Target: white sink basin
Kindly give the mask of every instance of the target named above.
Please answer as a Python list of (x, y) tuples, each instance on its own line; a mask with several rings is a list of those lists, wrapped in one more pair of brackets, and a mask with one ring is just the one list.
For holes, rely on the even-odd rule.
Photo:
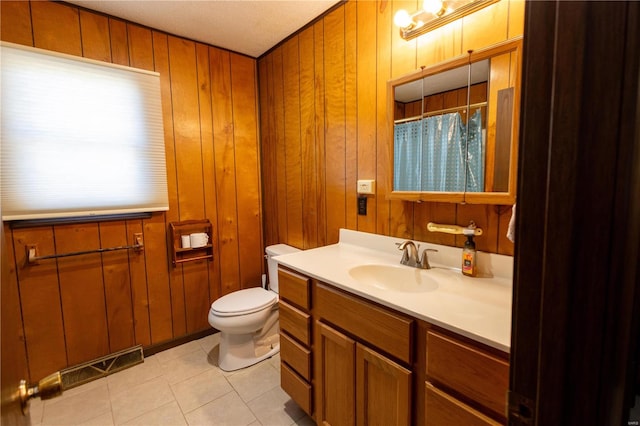
[(403, 266), (398, 266), (379, 264), (368, 264), (354, 267), (349, 270), (349, 275), (354, 279), (364, 284), (380, 289), (401, 292), (419, 293), (432, 291), (438, 289), (438, 284), (436, 280), (429, 276), (429, 271), (422, 269)]

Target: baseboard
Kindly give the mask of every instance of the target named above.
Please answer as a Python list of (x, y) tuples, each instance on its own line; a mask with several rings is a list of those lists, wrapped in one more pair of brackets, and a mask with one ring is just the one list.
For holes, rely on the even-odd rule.
[(147, 357), (162, 351), (190, 342), (190, 341), (200, 339), (207, 336), (218, 332), (216, 329), (210, 328), (209, 329), (186, 335), (171, 340), (148, 346), (143, 348), (144, 356)]

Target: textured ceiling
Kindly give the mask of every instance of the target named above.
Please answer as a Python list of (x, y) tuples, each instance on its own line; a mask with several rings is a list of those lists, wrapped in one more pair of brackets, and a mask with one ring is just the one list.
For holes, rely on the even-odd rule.
[(204, 0), (200, 1), (184, 0), (163, 1), (151, 0), (72, 0), (66, 2), (127, 20), (176, 35), (248, 55), (252, 57), (258, 57), (336, 4), (341, 0), (286, 0), (282, 1), (260, 0)]

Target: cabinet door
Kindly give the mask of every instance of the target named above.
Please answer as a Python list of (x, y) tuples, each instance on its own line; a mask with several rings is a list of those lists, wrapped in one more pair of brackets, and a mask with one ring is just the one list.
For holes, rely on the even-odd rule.
[(317, 387), (316, 398), (317, 416), (316, 420), (319, 425), (349, 426), (355, 424), (355, 341), (320, 322), (316, 322), (316, 328), (317, 344), (313, 354), (316, 358), (316, 369)]
[(379, 425), (383, 426), (398, 425), (410, 425), (411, 404), (410, 400), (411, 380), (411, 372), (405, 368), (374, 351), (358, 343), (356, 349), (356, 373), (357, 425)]

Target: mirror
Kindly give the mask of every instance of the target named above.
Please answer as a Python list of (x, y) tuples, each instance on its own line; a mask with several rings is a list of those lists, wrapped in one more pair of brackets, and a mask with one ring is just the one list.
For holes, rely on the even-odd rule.
[(417, 201), (441, 201), (492, 204), (512, 204), (515, 200), (517, 155), (520, 71), (522, 39), (518, 38), (413, 73), (389, 82), (390, 115), (392, 119), (394, 140), (392, 146), (393, 172), (390, 198)]

